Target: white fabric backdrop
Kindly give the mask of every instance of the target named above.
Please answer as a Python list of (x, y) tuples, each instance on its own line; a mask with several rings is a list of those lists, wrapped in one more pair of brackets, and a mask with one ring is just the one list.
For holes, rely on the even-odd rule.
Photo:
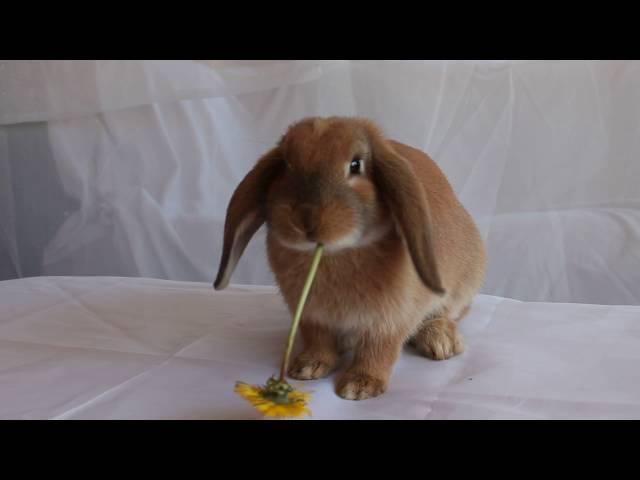
[[(193, 61), (0, 61), (0, 279), (39, 275), (107, 275), (155, 277), (174, 280), (212, 281), (219, 258), (225, 209), (234, 187), (259, 155), (271, 146), (290, 123), (308, 115), (364, 115), (376, 120), (391, 137), (428, 151), (444, 170), (462, 200), (480, 226), (488, 245), (489, 267), (483, 293), (525, 300), (640, 305), (640, 62), (617, 61)], [(231, 282), (273, 285), (264, 254), (262, 231), (252, 241)]]

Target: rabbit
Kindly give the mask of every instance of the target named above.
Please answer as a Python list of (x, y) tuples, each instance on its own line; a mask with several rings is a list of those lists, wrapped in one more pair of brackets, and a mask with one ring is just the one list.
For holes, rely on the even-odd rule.
[(225, 288), (238, 261), (253, 234), (266, 222), (268, 260), (285, 303), (292, 313), (296, 307), (316, 244), (322, 243), (325, 249), (299, 326), (303, 349), (292, 361), (287, 375), (298, 380), (318, 379), (334, 372), (346, 352), (351, 354), (347, 367), (336, 377), (336, 393), (344, 399), (363, 400), (385, 393), (396, 361), (406, 343), (431, 360), (443, 360), (463, 352), (464, 344), (456, 323), (466, 314), (484, 279), (486, 256), (484, 244), (474, 221), (458, 200), (443, 172), (427, 154), (415, 148), (384, 137), (380, 128), (369, 119), (346, 117), (310, 117), (292, 124), (274, 147), (262, 156), (234, 191), (225, 218), (223, 249), (214, 288), (218, 290)]

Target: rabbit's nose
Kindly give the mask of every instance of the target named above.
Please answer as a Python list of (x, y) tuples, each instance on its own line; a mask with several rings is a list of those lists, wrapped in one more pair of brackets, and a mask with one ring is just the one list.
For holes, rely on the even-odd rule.
[(309, 229), (305, 229), (306, 236), (308, 240), (312, 242), (316, 242), (317, 240), (316, 228), (311, 228)]
[(301, 205), (300, 208), (300, 212), (302, 227), (307, 237), (310, 241), (314, 241), (316, 237), (317, 231), (317, 224), (315, 216), (315, 211), (314, 207), (307, 205)]

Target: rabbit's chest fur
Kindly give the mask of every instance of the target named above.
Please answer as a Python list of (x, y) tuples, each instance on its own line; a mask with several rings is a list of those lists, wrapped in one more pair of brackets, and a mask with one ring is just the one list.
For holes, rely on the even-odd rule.
[[(412, 262), (401, 239), (395, 234), (391, 234), (381, 241), (367, 247), (344, 250), (338, 253), (325, 253), (321, 259), (317, 274), (306, 305), (303, 321), (312, 321), (346, 333), (356, 333), (364, 330), (386, 334), (399, 334), (408, 336), (415, 331), (426, 317), (442, 309), (445, 299), (434, 295), (423, 286), (415, 272)], [(291, 311), (295, 309), (311, 263), (312, 254), (288, 249), (279, 244), (276, 239), (268, 235), (267, 246), (269, 261), (286, 303)]]

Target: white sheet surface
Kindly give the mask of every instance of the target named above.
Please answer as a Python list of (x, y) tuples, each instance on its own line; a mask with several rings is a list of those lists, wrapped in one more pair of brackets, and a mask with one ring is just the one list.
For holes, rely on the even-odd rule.
[[(0, 282), (0, 419), (256, 419), (260, 417), (232, 391), (236, 379), (259, 384), (277, 371), (290, 321), (281, 299), (272, 287), (237, 287), (215, 293), (208, 284), (146, 279), (103, 277), (42, 277)], [(640, 418), (640, 307), (529, 303), (481, 295), (460, 326), (467, 343), (465, 354), (443, 362), (433, 362), (406, 350), (398, 361), (387, 394), (362, 402), (345, 401), (334, 395), (333, 377), (303, 384), (314, 392), (311, 405), (314, 419), (567, 419)]]

